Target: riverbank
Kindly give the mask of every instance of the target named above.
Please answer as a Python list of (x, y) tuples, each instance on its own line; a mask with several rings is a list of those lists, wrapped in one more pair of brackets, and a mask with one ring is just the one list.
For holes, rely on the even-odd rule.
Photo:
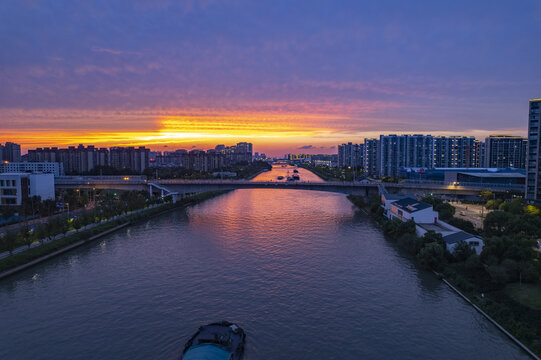
[(485, 293), (466, 280), (459, 270), (463, 267), (482, 266), (478, 256), (466, 257), (459, 259), (445, 251), (445, 245), (441, 239), (433, 235), (418, 237), (415, 233), (415, 227), (410, 225), (406, 222), (387, 220), (383, 215), (379, 200), (374, 198), (367, 204), (363, 198), (349, 195), (348, 199), (363, 212), (371, 217), (380, 227), (386, 236), (411, 255), (416, 263), (425, 269), (434, 271), (441, 280), (486, 318), (527, 353), (531, 357), (538, 360), (541, 353), (541, 342), (539, 338), (541, 327), (541, 312), (533, 309), (527, 309), (520, 304), (509, 301), (497, 291)]
[(98, 225), (90, 229), (81, 231), (65, 237), (8, 257), (0, 260), (0, 279), (8, 276), (25, 269), (87, 243), (109, 234), (115, 231), (142, 220), (146, 220), (152, 217), (157, 216), (172, 210), (190, 206), (225, 193), (228, 191), (213, 191), (199, 194), (179, 200), (177, 203), (167, 203), (158, 207), (150, 208), (135, 214), (131, 214), (121, 218), (114, 219)]

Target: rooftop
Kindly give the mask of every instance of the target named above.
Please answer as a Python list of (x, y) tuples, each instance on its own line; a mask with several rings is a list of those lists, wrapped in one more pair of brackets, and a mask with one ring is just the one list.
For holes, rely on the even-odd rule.
[(402, 210), (411, 213), (433, 207), (431, 205), (421, 202), (413, 198), (409, 197), (402, 199), (395, 202), (393, 204)]
[(524, 174), (517, 172), (506, 172), (490, 173), (468, 172), (458, 172), (458, 173), (470, 176), (482, 178), (508, 178), (512, 177), (517, 178), (526, 178), (525, 174)]
[(416, 224), (425, 230), (430, 231), (434, 231), (438, 233), (445, 232), (454, 231), (451, 229), (446, 227), (440, 223), (439, 222), (437, 223), (418, 223)]
[(479, 239), (478, 237), (463, 231), (461, 231), (443, 237), (443, 240), (448, 244), (452, 244), (456, 243), (460, 241), (464, 241), (468, 239), (474, 238), (478, 238)]

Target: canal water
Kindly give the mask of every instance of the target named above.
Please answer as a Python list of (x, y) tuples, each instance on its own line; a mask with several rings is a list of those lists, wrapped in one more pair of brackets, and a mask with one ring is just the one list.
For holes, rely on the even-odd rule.
[[(528, 359), (519, 349), (431, 274), (417, 269), (407, 257), (388, 241), (366, 216), (356, 211), (343, 194), (294, 190), (237, 190), (184, 210), (172, 212), (131, 227), (11, 277), (0, 281), (0, 359), (178, 359), (185, 343), (201, 324), (222, 320), (236, 321), (247, 331), (247, 359)], [(270, 177), (289, 169), (279, 168), (259, 176)]]

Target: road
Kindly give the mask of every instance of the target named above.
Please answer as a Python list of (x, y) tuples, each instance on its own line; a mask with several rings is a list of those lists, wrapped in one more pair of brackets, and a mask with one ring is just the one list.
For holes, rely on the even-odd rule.
[(473, 204), (465, 204), (458, 202), (450, 202), (450, 204), (456, 208), (455, 217), (465, 220), (471, 221), (476, 228), (482, 229), (485, 216), (493, 210), (488, 210), (481, 205)]

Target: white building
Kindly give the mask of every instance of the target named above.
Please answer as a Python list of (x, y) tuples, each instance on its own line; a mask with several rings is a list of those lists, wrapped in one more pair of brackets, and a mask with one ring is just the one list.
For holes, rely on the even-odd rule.
[(54, 175), (52, 174), (41, 174), (19, 173), (2, 173), (0, 176), (0, 205), (7, 205), (20, 206), (25, 199), (34, 196), (40, 196), (42, 200), (55, 200)]
[(390, 219), (391, 219), (390, 212), (391, 205), (392, 203), (405, 198), (409, 196), (402, 194), (393, 194), (389, 193), (386, 191), (382, 191), (380, 195), (381, 203), (384, 210), (384, 216)]
[(411, 220), (417, 223), (438, 223), (438, 214), (431, 205), (422, 202), (410, 197), (401, 199), (391, 202), (388, 214), (389, 219), (397, 218), (403, 221), (407, 221)]
[(28, 172), (35, 173), (51, 173), (55, 176), (63, 176), (64, 172), (63, 163), (53, 162), (5, 162), (0, 164), (0, 173), (24, 173)]
[(438, 223), (430, 224), (416, 224), (416, 232), (418, 236), (422, 236), (429, 231), (433, 231), (441, 234), (447, 249), (451, 253), (453, 253), (457, 245), (462, 241), (466, 242), (479, 255), (483, 249), (484, 243), (481, 237), (470, 234), (443, 221), (439, 221)]

